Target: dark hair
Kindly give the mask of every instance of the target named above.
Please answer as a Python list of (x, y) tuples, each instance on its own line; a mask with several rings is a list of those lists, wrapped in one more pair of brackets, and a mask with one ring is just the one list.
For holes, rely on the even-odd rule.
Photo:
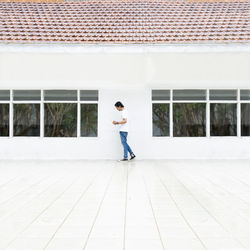
[(115, 103), (115, 107), (119, 107), (123, 108), (125, 106), (119, 101)]

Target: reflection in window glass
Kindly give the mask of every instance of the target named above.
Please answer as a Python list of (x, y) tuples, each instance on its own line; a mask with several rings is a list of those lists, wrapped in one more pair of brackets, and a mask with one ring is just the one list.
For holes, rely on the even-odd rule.
[(9, 136), (9, 104), (0, 104), (0, 136)]
[(236, 136), (237, 134), (237, 104), (221, 103), (211, 103), (210, 106), (210, 135), (213, 136)]
[(173, 90), (173, 100), (202, 100), (206, 100), (206, 90), (192, 89), (185, 89), (183, 90)]
[(199, 137), (206, 136), (206, 104), (204, 103), (174, 103), (173, 106), (173, 135), (176, 137)]
[(23, 101), (30, 100), (34, 101), (37, 100), (37, 101), (41, 100), (41, 91), (39, 90), (13, 90), (13, 100), (18, 101)]
[(243, 89), (245, 90), (240, 90), (240, 99), (243, 100), (250, 100), (250, 90), (248, 89)]
[(165, 100), (170, 100), (170, 90), (152, 90), (152, 100), (157, 100), (155, 101), (160, 100), (158, 101)]
[(210, 93), (209, 96), (210, 100), (237, 100), (237, 90), (210, 90), (209, 93)]
[(8, 90), (0, 90), (0, 100), (2, 101), (6, 101), (10, 100), (10, 91)]
[(13, 107), (13, 114), (14, 118), (13, 125), (14, 123), (13, 135), (16, 136), (40, 136), (40, 104), (14, 104)]
[(241, 136), (250, 136), (250, 103), (245, 103), (243, 104), (242, 102), (241, 107)]
[(152, 109), (153, 117), (152, 115), (153, 121), (153, 136), (169, 136), (169, 104), (163, 103), (165, 104), (157, 103), (153, 103), (153, 107), (152, 105), (153, 111)]
[(98, 101), (98, 90), (80, 90), (80, 100), (83, 101)]
[(98, 109), (97, 104), (81, 104), (81, 136), (86, 137), (96, 137), (97, 135), (97, 117)]
[(44, 100), (47, 101), (77, 101), (77, 90), (44, 90)]
[(75, 103), (45, 103), (44, 106), (44, 136), (47, 137), (76, 137), (77, 135), (77, 104)]

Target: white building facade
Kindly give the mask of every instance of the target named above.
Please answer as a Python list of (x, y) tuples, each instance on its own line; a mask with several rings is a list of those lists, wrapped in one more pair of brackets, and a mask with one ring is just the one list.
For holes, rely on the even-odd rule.
[[(1, 44), (0, 49), (0, 105), (2, 109), (0, 145), (1, 144), (0, 159), (116, 159), (122, 157), (122, 147), (119, 136), (119, 128), (113, 125), (111, 121), (120, 119), (119, 113), (114, 106), (115, 101), (121, 101), (128, 111), (130, 127), (128, 140), (138, 159), (250, 159), (250, 47), (248, 43), (242, 44), (170, 45), (27, 45)], [(64, 116), (56, 117), (54, 104), (60, 104), (65, 111)], [(59, 128), (53, 127), (52, 120)]]

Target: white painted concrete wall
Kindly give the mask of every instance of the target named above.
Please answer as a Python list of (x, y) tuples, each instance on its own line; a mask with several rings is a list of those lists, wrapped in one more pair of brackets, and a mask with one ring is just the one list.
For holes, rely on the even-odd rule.
[(186, 51), (182, 49), (147, 51), (114, 51), (110, 50), (67, 52), (50, 49), (42, 52), (38, 49), (27, 51), (20, 49), (15, 51), (0, 49), (0, 89), (99, 89), (99, 119), (98, 138), (30, 138), (24, 137), (0, 138), (0, 159), (24, 158), (105, 159), (114, 159), (122, 157), (122, 149), (117, 128), (110, 123), (119, 116), (119, 112), (115, 110), (114, 103), (120, 99), (126, 106), (129, 112), (130, 125), (129, 142), (137, 155), (138, 159), (189, 158), (250, 158), (250, 137), (223, 137), (189, 138), (152, 137), (151, 94), (151, 89), (158, 88), (250, 88), (250, 50), (230, 50), (224, 49), (217, 51), (209, 50), (205, 51), (199, 50)]

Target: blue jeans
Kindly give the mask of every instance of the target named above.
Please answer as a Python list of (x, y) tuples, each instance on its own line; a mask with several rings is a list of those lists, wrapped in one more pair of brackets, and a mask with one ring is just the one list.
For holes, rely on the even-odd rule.
[(127, 138), (128, 132), (122, 131), (120, 131), (120, 135), (122, 146), (123, 144), (124, 152), (124, 158), (126, 158), (127, 160), (128, 156), (128, 152), (131, 154), (129, 155), (133, 155), (133, 153), (130, 147), (127, 142)]

